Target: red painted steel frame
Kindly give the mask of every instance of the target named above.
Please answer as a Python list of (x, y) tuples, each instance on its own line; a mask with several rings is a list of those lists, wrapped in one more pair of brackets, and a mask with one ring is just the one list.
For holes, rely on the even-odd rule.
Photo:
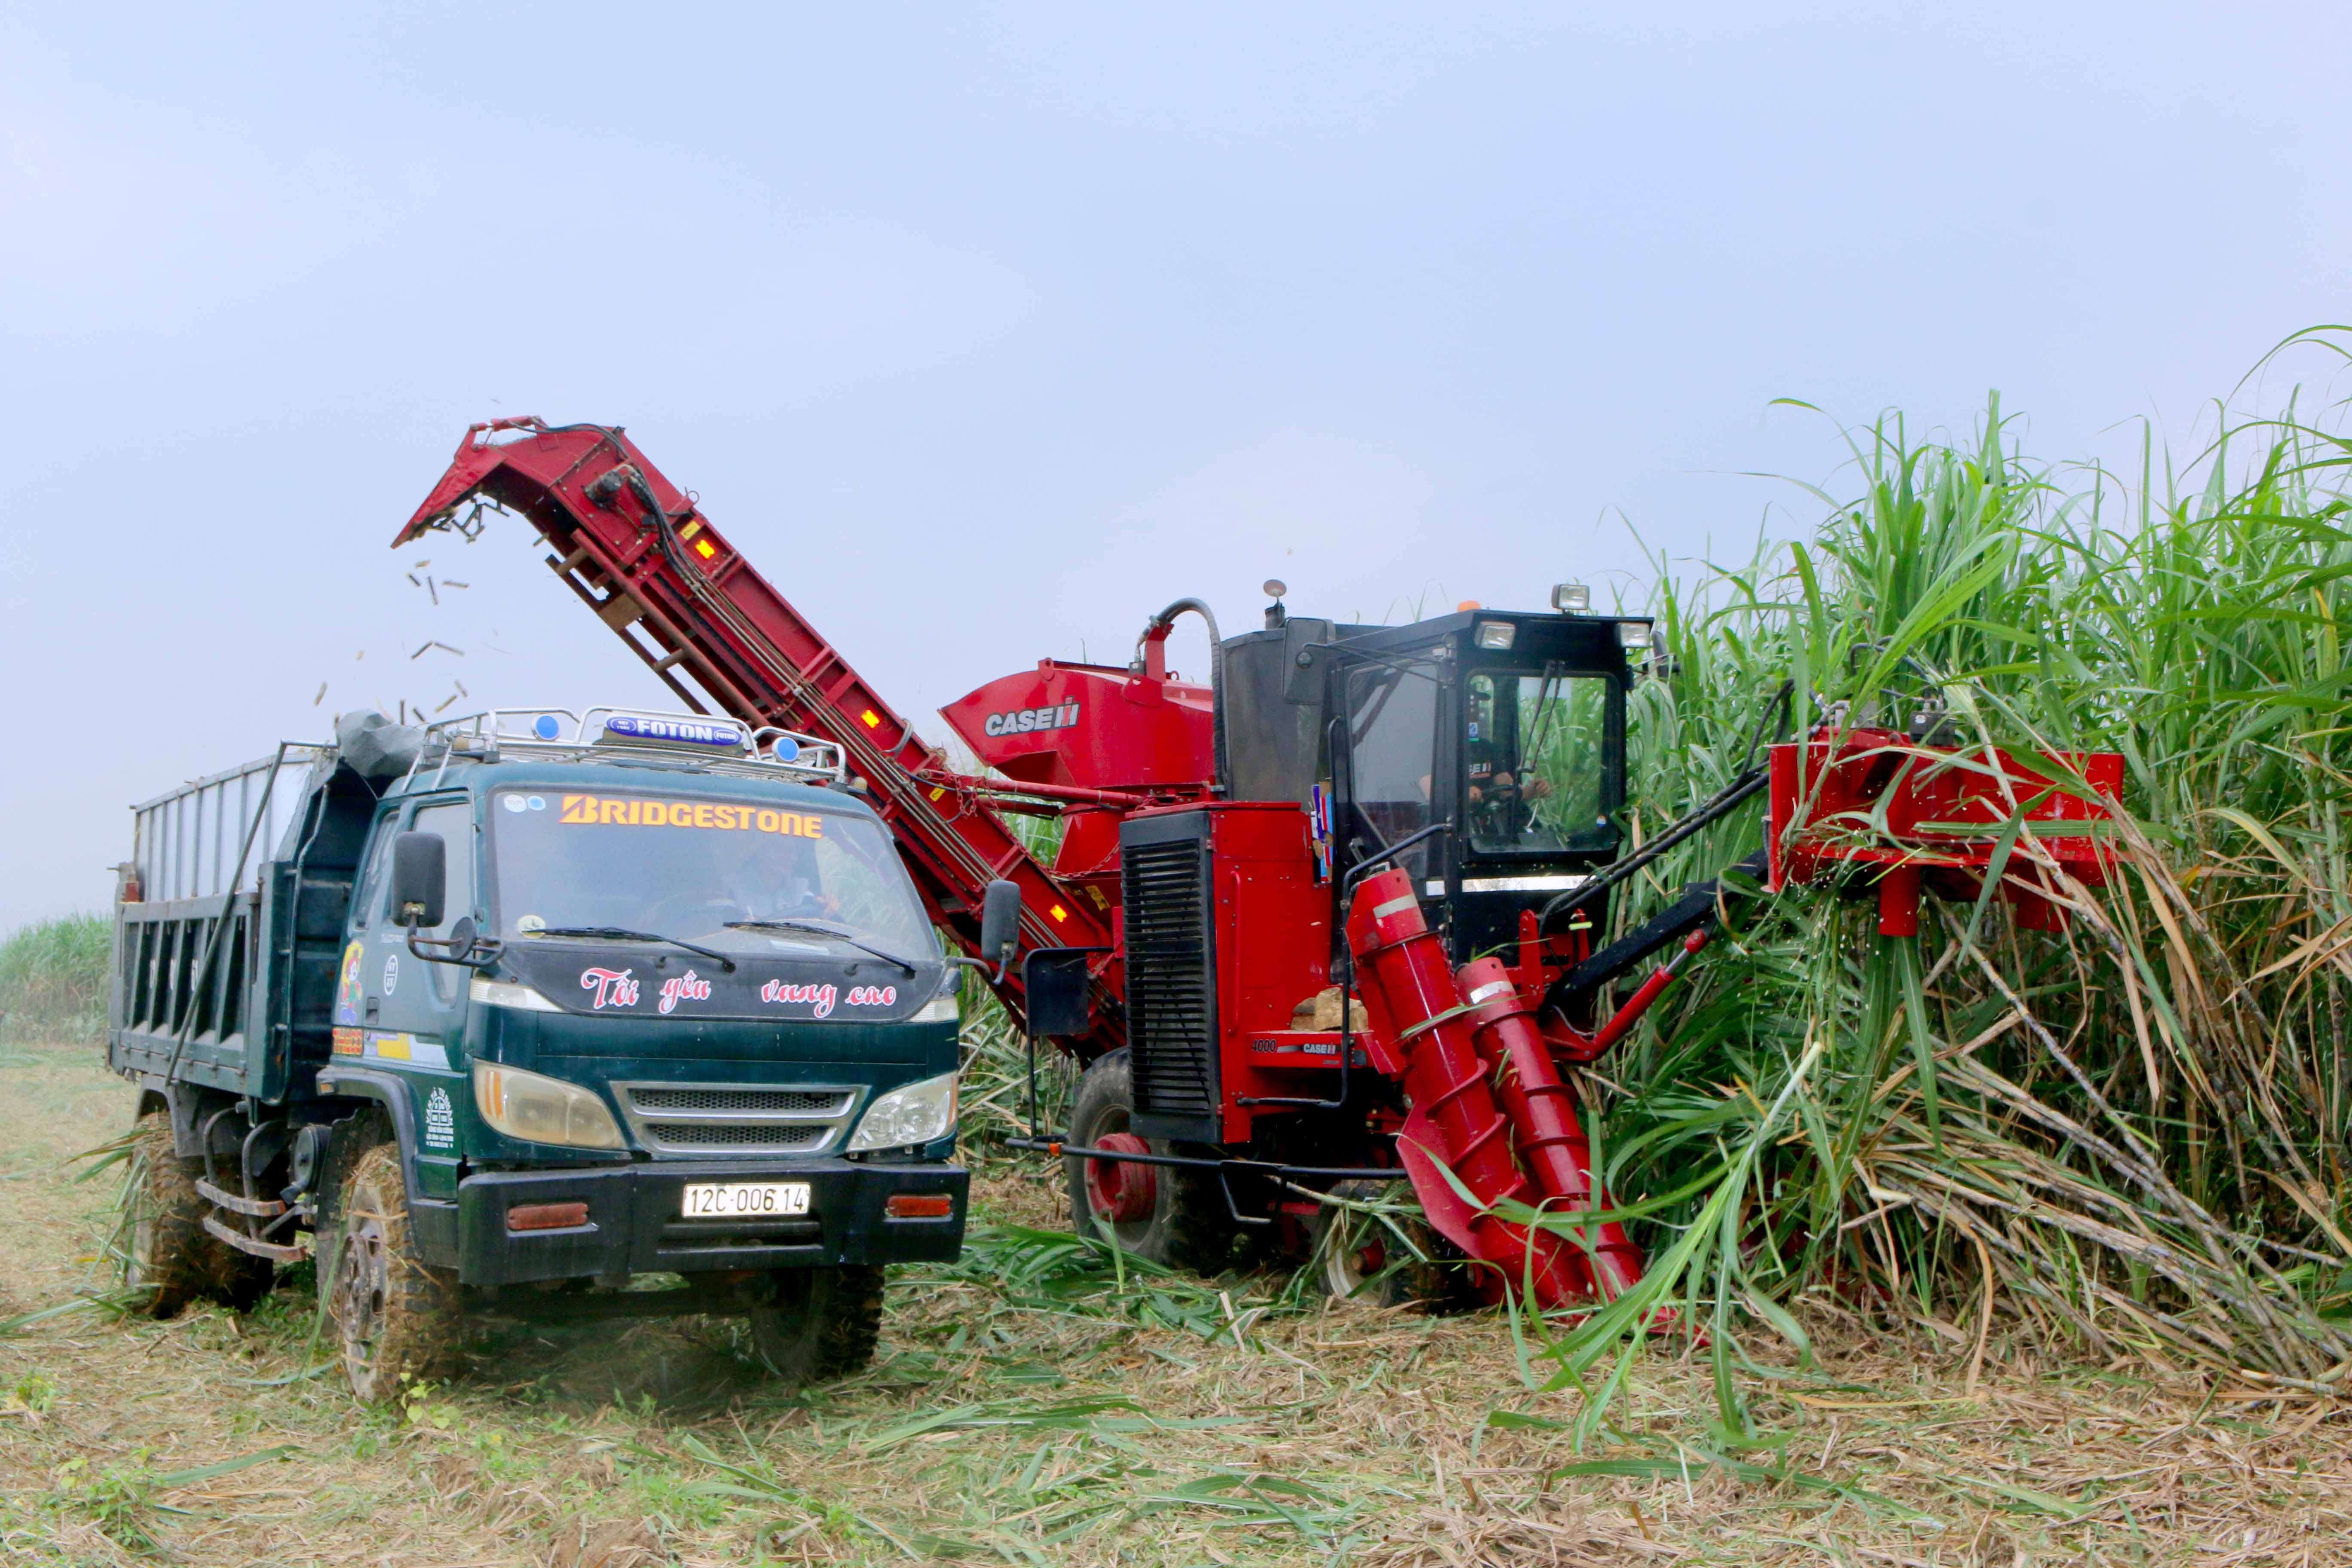
[[(1770, 889), (1827, 880), (1849, 867), (1865, 868), (1876, 878), (1882, 935), (1916, 936), (1918, 899), (1924, 886), (1952, 896), (1973, 896), (1990, 867), (2002, 826), (2016, 814), (2059, 868), (2086, 885), (2103, 884), (2115, 849), (2095, 832), (2110, 813), (2102, 801), (2056, 787), (2059, 776), (2078, 775), (2096, 798), (2120, 799), (2124, 758), (2109, 751), (2022, 759), (1997, 748), (1927, 746), (1892, 731), (1861, 728), (1834, 734), (1826, 730), (1770, 748), (1768, 844)], [(2027, 925), (2049, 927), (2062, 916), (2049, 900), (2043, 869), (2020, 854), (2005, 868), (2001, 889)]]
[[(1474, 1046), (1516, 1134), (1514, 1147), (1551, 1214), (1580, 1214), (1607, 1207), (1607, 1197), (1592, 1172), (1591, 1146), (1578, 1116), (1576, 1089), (1560, 1078), (1554, 1058), (1504, 963), (1488, 956), (1463, 965), (1455, 978), (1475, 1028)], [(1583, 1266), (1585, 1286), (1604, 1300), (1612, 1300), (1643, 1278), (1645, 1259), (1619, 1222), (1588, 1226), (1584, 1243), (1590, 1250), (1575, 1259)]]
[(1514, 1289), (1531, 1279), (1533, 1299), (1547, 1310), (1589, 1299), (1591, 1282), (1583, 1256), (1549, 1231), (1516, 1226), (1467, 1203), (1445, 1178), (1449, 1171), (1480, 1206), (1510, 1198), (1535, 1207), (1544, 1197), (1520, 1171), (1510, 1141), (1511, 1122), (1498, 1111), (1443, 942), (1428, 929), (1407, 872), (1393, 868), (1368, 877), (1355, 894), (1346, 930), (1370, 1026), (1369, 1044), (1375, 1064), (1402, 1079), (1413, 1109), (1398, 1138), (1398, 1153), (1433, 1224), (1475, 1256), (1498, 1266)]
[[(841, 744), (872, 805), (889, 827), (931, 914), (968, 946), (976, 945), (982, 889), (991, 879), (1010, 879), (1023, 889), (1022, 946), (1112, 946), (1114, 919), (1099, 891), (1071, 889), (1038, 864), (981, 793), (923, 774), (942, 760), (700, 513), (694, 500), (667, 480), (617, 427), (580, 425), (554, 427), (530, 417), (470, 426), (448, 469), (394, 542), (399, 545), (449, 520), (457, 508), (479, 495), (525, 515), (557, 552), (549, 564), (696, 711), (709, 709), (679, 679), (689, 679), (719, 710), (754, 725), (789, 728)], [(1118, 968), (1107, 958), (1097, 962), (1098, 1018), (1094, 1034), (1072, 1044), (1087, 1058), (1122, 1042)], [(1018, 1017), (1023, 1010), (1017, 962), (996, 990)], [(643, 482), (659, 509), (648, 508), (631, 481)]]

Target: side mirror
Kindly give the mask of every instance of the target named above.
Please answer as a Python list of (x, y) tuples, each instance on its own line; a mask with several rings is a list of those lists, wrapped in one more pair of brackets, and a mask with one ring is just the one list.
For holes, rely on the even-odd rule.
[(996, 879), (987, 883), (982, 904), (980, 943), (982, 959), (997, 967), (997, 978), (1001, 980), (1017, 940), (1022, 898), (1019, 885), (1008, 879)]
[(436, 929), (444, 920), (446, 877), (446, 848), (440, 834), (409, 831), (399, 834), (394, 841), (390, 896), (395, 923)]
[(1024, 961), (1024, 988), (1027, 1026), (1031, 1036), (1051, 1037), (1082, 1035), (1092, 1027), (1093, 1020), (1089, 1005), (1089, 949), (1033, 949)]

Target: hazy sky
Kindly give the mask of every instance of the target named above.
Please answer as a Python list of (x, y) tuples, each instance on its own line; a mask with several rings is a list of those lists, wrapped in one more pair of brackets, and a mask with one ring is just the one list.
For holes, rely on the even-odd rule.
[[(1855, 421), (1897, 405), (1921, 422), (1963, 424), (1995, 386), (2045, 456), (2087, 452), (2143, 414), (2180, 437), (2281, 336), (2352, 313), (2343, 6), (1676, 7), (1206, 8), (688, 7), (15, 7), (0, 48), (0, 406), (12, 441), (0, 644), (12, 711), (0, 725), (0, 924), (104, 902), (135, 801), (328, 727), (335, 710), (372, 703), (653, 701), (667, 695), (545, 570), (520, 522), (394, 555), (386, 547), (471, 420), (514, 413), (618, 423), (928, 735), (940, 703), (1043, 656), (1121, 658), (1150, 610), (1197, 594), (1244, 630), (1277, 574), (1299, 611), (1398, 620), (1465, 598), (1534, 607), (1552, 581), (1640, 569), (1643, 543), (1684, 558), (1811, 515), (1756, 470), (1831, 480), (1842, 451), (1828, 422), (1767, 405), (1794, 395)], [(467, 584), (436, 608), (406, 579), (415, 561)]]

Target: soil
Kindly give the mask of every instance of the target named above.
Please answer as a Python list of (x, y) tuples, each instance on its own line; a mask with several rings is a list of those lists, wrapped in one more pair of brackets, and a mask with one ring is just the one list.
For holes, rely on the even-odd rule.
[(1535, 1389), (1557, 1368), (1497, 1313), (1447, 1319), (1320, 1303), (1273, 1272), (1209, 1283), (1124, 1270), (1087, 1280), (1024, 1275), (1061, 1242), (1056, 1173), (996, 1162), (978, 1182), (973, 1259), (963, 1268), (895, 1270), (875, 1366), (852, 1381), (795, 1394), (759, 1373), (738, 1324), (701, 1321), (483, 1332), (457, 1373), (390, 1408), (362, 1407), (344, 1391), (299, 1271), (247, 1315), (200, 1304), (164, 1322), (121, 1311), (108, 1256), (121, 1167), (72, 1159), (129, 1131), (132, 1094), (84, 1047), (13, 1047), (0, 1065), (0, 1561), (54, 1564), (481, 1564), (600, 1568), (753, 1563), (1359, 1563), (1376, 1568), (1469, 1563), (2352, 1564), (2352, 1403), (2235, 1380), (2212, 1384), (2137, 1364), (2079, 1365), (1995, 1322), (1971, 1386), (1977, 1325), (1864, 1324), (1823, 1304), (1808, 1311), (1812, 1363), (1770, 1340), (1745, 1342), (1746, 1448), (1726, 1440), (1708, 1365), (1659, 1348), (1637, 1363), (1615, 1421), (1576, 1443), (1580, 1394)]

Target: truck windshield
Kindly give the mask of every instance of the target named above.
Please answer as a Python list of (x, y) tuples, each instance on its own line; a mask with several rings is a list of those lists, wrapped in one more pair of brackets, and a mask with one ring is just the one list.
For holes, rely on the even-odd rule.
[(1484, 853), (1604, 849), (1616, 842), (1617, 829), (1606, 817), (1608, 750), (1606, 742), (1611, 681), (1596, 675), (1566, 675), (1555, 668), (1541, 672), (1479, 671), (1467, 680), (1465, 744), (1466, 815), (1471, 849)]
[[(721, 797), (627, 792), (581, 794), (509, 789), (494, 792), (490, 809), (496, 919), (502, 935), (512, 941), (553, 929), (625, 928), (736, 952), (766, 952), (783, 933), (736, 929), (730, 921), (810, 921), (913, 960), (937, 957), (936, 942), (886, 831), (866, 816)], [(795, 939), (822, 945), (827, 939), (820, 928)]]

